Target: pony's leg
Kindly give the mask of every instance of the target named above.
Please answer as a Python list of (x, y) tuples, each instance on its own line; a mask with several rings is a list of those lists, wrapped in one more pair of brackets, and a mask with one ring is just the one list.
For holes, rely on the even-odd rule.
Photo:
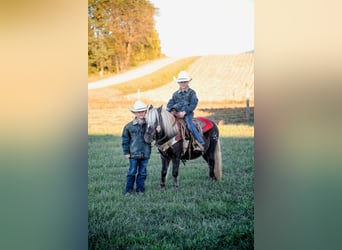
[(206, 161), (208, 165), (209, 173), (209, 178), (214, 179), (215, 179), (214, 170), (215, 160), (212, 154), (210, 153), (203, 155), (203, 157)]
[(166, 180), (168, 169), (169, 164), (170, 160), (165, 157), (161, 156), (162, 166), (161, 174), (161, 178), (160, 187), (163, 188), (164, 188), (166, 184)]
[(214, 127), (210, 130), (209, 134), (207, 134), (206, 139), (209, 140), (209, 146), (205, 153), (204, 152), (203, 157), (208, 164), (209, 172), (209, 178), (213, 179), (214, 180), (221, 180), (222, 176), (222, 163), (221, 150), (219, 136), (219, 132), (218, 128), (215, 123), (213, 123)]
[(213, 150), (214, 150), (213, 145), (210, 145), (210, 146), (206, 152), (203, 156), (208, 165), (209, 175), (208, 177), (215, 180), (216, 178), (214, 172), (215, 160), (215, 156)]
[(183, 149), (183, 145), (180, 140), (179, 142), (173, 145), (172, 147), (173, 151), (172, 162), (172, 168), (173, 182), (173, 186), (176, 190), (179, 186), (179, 177), (178, 175), (180, 163), (182, 151)]
[(179, 181), (178, 174), (180, 162), (180, 158), (178, 156), (177, 158), (173, 158), (172, 163), (173, 164), (172, 168), (173, 182), (173, 186), (174, 188), (178, 188), (179, 186)]

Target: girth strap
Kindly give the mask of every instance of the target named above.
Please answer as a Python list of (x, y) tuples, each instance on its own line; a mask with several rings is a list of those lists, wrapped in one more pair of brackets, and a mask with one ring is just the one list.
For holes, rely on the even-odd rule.
[(162, 151), (163, 152), (164, 152), (174, 144), (177, 142), (176, 137), (177, 136), (173, 137), (161, 145), (157, 145), (158, 149)]

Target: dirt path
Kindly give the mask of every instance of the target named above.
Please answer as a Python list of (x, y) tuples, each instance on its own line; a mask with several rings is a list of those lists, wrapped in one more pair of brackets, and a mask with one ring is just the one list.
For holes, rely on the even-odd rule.
[(181, 59), (181, 58), (172, 57), (169, 58), (165, 58), (158, 60), (152, 62), (142, 66), (135, 69), (133, 69), (121, 74), (101, 80), (95, 81), (88, 84), (88, 90), (94, 89), (101, 88), (112, 85), (117, 84), (137, 78), (141, 77), (147, 74), (149, 74), (169, 64)]

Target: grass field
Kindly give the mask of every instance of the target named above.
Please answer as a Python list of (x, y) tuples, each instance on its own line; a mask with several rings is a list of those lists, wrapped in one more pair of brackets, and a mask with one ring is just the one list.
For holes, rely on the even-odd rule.
[[(132, 105), (132, 100), (113, 87), (109, 87), (89, 92), (88, 100), (88, 249), (254, 249), (254, 98), (251, 99), (251, 107), (250, 120), (246, 119), (244, 100), (235, 94), (236, 99), (218, 100), (202, 99), (195, 112), (196, 116), (206, 116), (219, 125), (223, 167), (223, 176), (220, 182), (208, 180), (208, 168), (206, 162), (201, 158), (181, 164), (179, 172), (179, 188), (175, 191), (172, 186), (172, 179), (170, 174), (165, 189), (159, 188), (161, 164), (160, 155), (154, 146), (148, 166), (148, 175), (145, 185), (146, 191), (144, 196), (133, 195), (125, 198), (124, 193), (128, 163), (123, 156), (121, 145), (121, 134), (123, 125), (133, 118), (127, 107)], [(227, 80), (217, 81), (215, 86), (224, 86), (229, 79), (237, 78), (242, 79), (252, 71), (248, 67), (242, 67), (249, 70), (237, 70), (222, 77)], [(147, 92), (156, 97), (170, 92), (162, 86), (153, 93), (149, 90), (141, 94), (145, 101), (156, 106), (155, 100), (147, 98)], [(202, 60), (192, 68), (194, 74), (203, 71), (200, 67), (208, 68), (208, 61)], [(244, 79), (239, 84), (234, 85), (235, 93), (245, 93)], [(211, 89), (211, 94), (222, 95), (223, 87)], [(211, 76), (215, 77), (226, 68), (232, 68), (225, 66)], [(222, 65), (216, 56), (210, 59), (211, 63), (214, 58), (217, 65)]]
[(253, 126), (244, 124), (219, 126), (221, 130), (230, 136), (221, 136), (221, 141), (223, 168), (223, 179), (219, 182), (208, 180), (208, 169), (204, 159), (189, 161), (180, 167), (180, 186), (178, 190), (173, 189), (170, 175), (165, 190), (159, 189), (160, 173), (160, 157), (154, 147), (148, 167), (148, 177), (146, 181), (146, 192), (144, 196), (134, 195), (130, 197), (124, 197), (124, 190), (128, 163), (122, 155), (121, 142), (121, 137), (113, 135), (90, 135), (88, 147), (89, 161), (88, 183), (89, 195), (88, 199), (89, 249), (253, 249), (254, 233), (254, 149)]
[(254, 175), (253, 138), (221, 138), (223, 153), (223, 178), (221, 182), (210, 181), (207, 177), (208, 173), (204, 160), (200, 159), (189, 162), (180, 168), (180, 187), (177, 191), (172, 188), (171, 177), (165, 190), (159, 189), (160, 173), (160, 161), (159, 156), (155, 151), (152, 155), (148, 168), (148, 177), (146, 183), (146, 192), (144, 197), (135, 195), (128, 197), (123, 196), (128, 163), (122, 157), (120, 145), (121, 137), (109, 136), (89, 136), (89, 143), (89, 216), (89, 249), (253, 249), (254, 229), (254, 207), (253, 184)]

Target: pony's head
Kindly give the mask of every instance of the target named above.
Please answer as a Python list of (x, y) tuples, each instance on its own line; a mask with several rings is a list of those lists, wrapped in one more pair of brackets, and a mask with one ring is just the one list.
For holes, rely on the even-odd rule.
[(178, 134), (178, 129), (177, 125), (175, 121), (175, 117), (170, 113), (162, 106), (155, 108), (151, 105), (147, 113), (146, 120), (147, 124), (147, 128), (144, 136), (144, 140), (148, 143), (150, 143), (154, 140), (156, 139), (156, 128), (159, 124), (161, 128), (161, 133), (170, 138), (171, 138)]
[(145, 142), (150, 143), (155, 139), (156, 131), (156, 127), (160, 124), (158, 110), (151, 105), (150, 105), (146, 116), (146, 120), (147, 126), (146, 131), (144, 135), (144, 138)]

